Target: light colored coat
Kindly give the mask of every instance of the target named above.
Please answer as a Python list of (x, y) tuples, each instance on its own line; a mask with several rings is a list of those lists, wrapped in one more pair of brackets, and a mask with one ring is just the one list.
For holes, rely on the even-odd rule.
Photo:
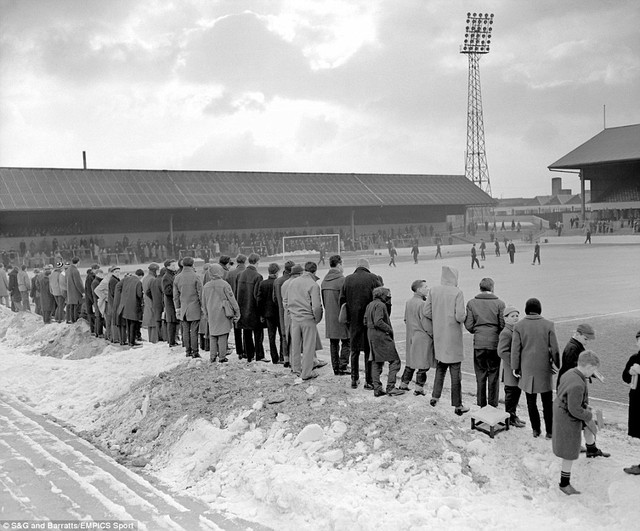
[(449, 364), (463, 362), (464, 356), (462, 335), (465, 316), (465, 305), (462, 291), (458, 287), (458, 271), (448, 266), (442, 266), (441, 286), (432, 286), (426, 299), (425, 316), (431, 319), (433, 324), (435, 357), (438, 361)]
[(60, 284), (61, 270), (60, 268), (55, 268), (51, 273), (49, 280), (49, 285), (51, 294), (55, 296), (61, 296), (62, 292), (60, 288)]
[(9, 293), (8, 288), (9, 284), (9, 280), (6, 272), (4, 268), (0, 269), (0, 297), (8, 297)]
[(180, 320), (197, 321), (201, 320), (202, 294), (202, 281), (195, 271), (193, 267), (185, 266), (180, 274), (176, 275), (173, 286), (173, 299), (176, 310), (181, 309), (182, 313)]
[(425, 316), (426, 303), (420, 294), (415, 293), (413, 297), (406, 302), (405, 309), (404, 320), (406, 327), (406, 366), (413, 369), (428, 369), (435, 366), (436, 363), (433, 344), (433, 325), (431, 320)]
[(240, 316), (240, 309), (231, 287), (227, 281), (223, 280), (222, 275), (216, 268), (212, 267), (209, 272), (211, 280), (206, 283), (203, 288), (203, 314), (207, 321), (209, 328), (209, 334), (212, 336), (218, 336), (228, 334), (232, 328), (232, 318), (226, 317), (221, 303), (227, 299), (234, 311), (234, 316), (237, 320)]
[(514, 326), (511, 351), (511, 365), (513, 370), (520, 371), (519, 387), (527, 393), (541, 393), (554, 390), (552, 380), (553, 376), (552, 361), (556, 368), (559, 364), (559, 351), (553, 323), (539, 315), (528, 315)]
[(519, 379), (513, 375), (511, 364), (511, 350), (513, 330), (513, 325), (505, 322), (505, 327), (500, 334), (498, 344), (497, 352), (502, 361), (503, 373), (503, 382), (505, 386), (510, 386), (517, 387), (519, 384)]
[(94, 292), (98, 300), (98, 308), (102, 316), (104, 316), (106, 308), (106, 303), (108, 299), (109, 285), (111, 275), (107, 274), (100, 282), (96, 288), (95, 288)]
[(26, 271), (20, 270), (18, 272), (17, 279), (19, 291), (21, 292), (30, 291), (30, 279), (28, 274)]

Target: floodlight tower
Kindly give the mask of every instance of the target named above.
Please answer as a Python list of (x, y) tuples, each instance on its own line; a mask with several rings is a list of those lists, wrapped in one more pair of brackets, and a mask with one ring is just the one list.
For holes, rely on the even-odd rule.
[(467, 13), (464, 44), (460, 46), (460, 53), (468, 55), (469, 61), (468, 86), (467, 146), (465, 165), (465, 176), (485, 192), (491, 196), (491, 190), (488, 167), (486, 158), (484, 132), (480, 77), (479, 62), (481, 55), (489, 53), (494, 14)]

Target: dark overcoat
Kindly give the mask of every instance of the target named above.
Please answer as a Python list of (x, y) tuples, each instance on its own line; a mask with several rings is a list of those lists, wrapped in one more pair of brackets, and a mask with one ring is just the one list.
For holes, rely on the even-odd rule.
[(392, 362), (399, 358), (396, 348), (393, 336), (393, 330), (390, 320), (387, 305), (379, 299), (375, 299), (365, 307), (365, 314), (363, 318), (364, 324), (367, 329), (367, 333), (370, 349), (370, 361), (381, 362)]
[(95, 273), (91, 272), (87, 274), (84, 285), (84, 290), (86, 302), (87, 306), (93, 306), (94, 302), (94, 294), (92, 288), (93, 281), (95, 280)]
[(354, 273), (346, 276), (340, 294), (340, 305), (346, 303), (347, 307), (347, 317), (349, 322), (350, 344), (353, 351), (363, 349), (366, 336), (367, 328), (364, 323), (364, 317), (367, 306), (373, 299), (373, 291), (375, 288), (383, 285), (382, 279), (379, 276), (372, 273), (365, 267), (357, 267)]
[(167, 270), (162, 278), (162, 287), (164, 295), (164, 301), (165, 321), (168, 323), (176, 323), (177, 319), (173, 297), (173, 285), (175, 277), (175, 272), (168, 269)]
[(40, 292), (41, 308), (43, 313), (53, 311), (55, 308), (55, 299), (50, 291), (49, 280), (50, 276), (44, 276), (40, 281)]
[(254, 329), (261, 328), (260, 316), (258, 312), (257, 297), (260, 283), (263, 279), (262, 275), (257, 271), (254, 265), (248, 265), (238, 278), (236, 298), (240, 309), (241, 316), (237, 326), (242, 329)]
[(279, 311), (277, 302), (274, 297), (274, 286), (276, 278), (270, 275), (267, 279), (261, 281), (259, 285), (257, 299), (257, 303), (260, 317), (271, 320), (279, 319)]
[[(629, 394), (628, 434), (633, 437), (640, 438), (640, 383), (636, 389), (630, 389)], [(622, 375), (623, 381), (628, 384), (631, 382), (632, 376), (629, 371), (632, 365), (636, 364), (640, 364), (640, 352), (631, 356), (626, 365)]]
[(562, 363), (557, 376), (557, 386), (559, 385), (561, 376), (569, 370), (576, 367), (580, 353), (586, 349), (581, 342), (574, 338), (571, 338), (565, 347), (562, 354)]
[(573, 460), (578, 459), (580, 451), (583, 426), (593, 420), (592, 412), (588, 407), (588, 389), (585, 377), (576, 367), (565, 373), (559, 386), (553, 408), (553, 420), (552, 447), (555, 455), (563, 459)]
[(116, 279), (117, 281), (114, 287), (113, 301), (112, 312), (112, 326), (122, 326), (124, 323), (122, 314), (124, 309), (122, 302), (122, 296), (123, 280), (125, 279), (119, 280)]
[(123, 278), (122, 285), (121, 303), (122, 309), (122, 318), (134, 321), (142, 321), (143, 315), (143, 292), (142, 283), (139, 277), (134, 275)]
[(79, 304), (82, 302), (84, 294), (84, 287), (79, 270), (77, 268), (74, 264), (71, 264), (66, 272), (67, 303), (68, 304)]
[(349, 338), (349, 330), (347, 325), (339, 323), (338, 318), (340, 310), (340, 292), (345, 280), (343, 273), (339, 269), (331, 268), (321, 283), (321, 292), (322, 300), (325, 312), (325, 337), (331, 339), (345, 339)]
[(155, 327), (158, 321), (162, 321), (162, 314), (164, 310), (164, 303), (163, 280), (164, 276), (157, 276), (150, 281), (146, 295), (151, 301), (152, 308), (154, 317), (156, 321)]
[(553, 365), (558, 366), (559, 362), (559, 353), (554, 324), (540, 315), (528, 315), (514, 326), (511, 353), (511, 363), (513, 370), (520, 371), (519, 387), (527, 393), (540, 393), (553, 391)]

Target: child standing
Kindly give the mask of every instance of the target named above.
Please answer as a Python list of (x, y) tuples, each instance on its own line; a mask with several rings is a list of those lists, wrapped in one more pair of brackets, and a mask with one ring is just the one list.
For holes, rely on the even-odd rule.
[(561, 491), (567, 495), (580, 494), (570, 483), (571, 469), (574, 461), (578, 459), (580, 453), (581, 435), (583, 431), (587, 449), (587, 457), (610, 456), (597, 448), (595, 442), (595, 435), (598, 429), (594, 420), (588, 397), (587, 379), (596, 372), (600, 364), (599, 358), (593, 351), (585, 350), (580, 354), (577, 367), (566, 372), (559, 385), (553, 409), (553, 424), (552, 445), (554, 454), (562, 459), (561, 475), (559, 487)]
[[(629, 393), (628, 435), (635, 438), (640, 438), (640, 385), (638, 381), (640, 380), (640, 330), (635, 335), (638, 348), (638, 352), (630, 357), (621, 376), (624, 382), (631, 385)], [(623, 469), (627, 474), (640, 475), (640, 464)]]

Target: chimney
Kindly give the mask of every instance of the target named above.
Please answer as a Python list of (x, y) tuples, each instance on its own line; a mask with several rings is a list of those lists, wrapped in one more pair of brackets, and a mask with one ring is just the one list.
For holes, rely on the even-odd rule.
[(552, 178), (552, 183), (551, 195), (554, 196), (559, 195), (561, 194), (562, 186), (562, 178), (560, 177), (556, 177)]
[(83, 169), (87, 169), (86, 155), (86, 151), (84, 151), (82, 152), (83, 160)]

